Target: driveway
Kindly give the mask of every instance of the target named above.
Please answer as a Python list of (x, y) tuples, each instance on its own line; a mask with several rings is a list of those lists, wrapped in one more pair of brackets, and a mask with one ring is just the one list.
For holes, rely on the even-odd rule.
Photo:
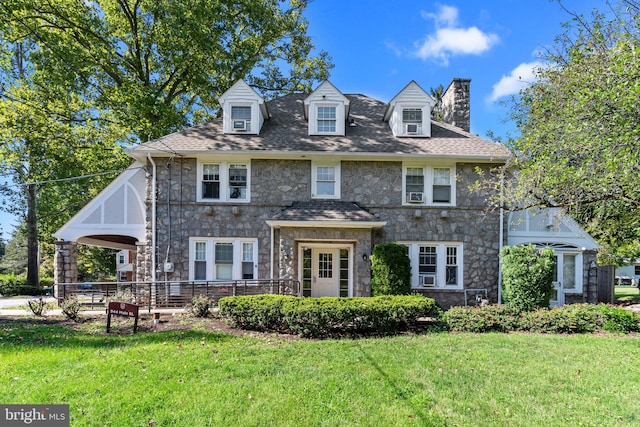
[[(37, 300), (40, 298), (36, 296), (31, 296), (27, 297), (0, 297), (0, 309), (10, 308), (15, 307), (26, 306), (29, 300)], [(55, 301), (55, 298), (48, 296), (44, 298), (45, 302)]]

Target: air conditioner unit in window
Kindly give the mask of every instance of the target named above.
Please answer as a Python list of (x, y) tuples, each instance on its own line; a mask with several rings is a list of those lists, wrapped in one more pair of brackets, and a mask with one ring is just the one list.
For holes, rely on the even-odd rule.
[(408, 201), (411, 203), (423, 203), (423, 199), (424, 193), (422, 192), (410, 192), (409, 194)]
[(236, 131), (246, 131), (247, 129), (247, 120), (233, 120), (233, 130)]
[(435, 287), (436, 285), (436, 275), (420, 275), (420, 285), (423, 287)]
[(406, 127), (406, 134), (417, 134), (418, 132), (419, 127), (418, 124), (407, 124)]

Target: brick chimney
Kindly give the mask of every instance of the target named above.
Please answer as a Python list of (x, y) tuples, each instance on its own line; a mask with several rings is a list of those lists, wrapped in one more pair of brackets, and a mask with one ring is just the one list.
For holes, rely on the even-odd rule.
[(470, 133), (470, 79), (454, 78), (442, 96), (442, 101), (443, 121), (458, 127)]

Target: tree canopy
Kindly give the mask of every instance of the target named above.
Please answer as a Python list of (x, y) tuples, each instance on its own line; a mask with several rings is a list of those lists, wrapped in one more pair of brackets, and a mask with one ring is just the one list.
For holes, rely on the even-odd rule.
[(601, 11), (595, 11), (589, 19), (574, 14), (566, 32), (558, 37), (556, 49), (546, 54), (547, 65), (537, 70), (537, 80), (522, 91), (513, 113), (522, 136), (513, 141), (515, 156), (510, 166), (516, 169), (506, 200), (511, 207), (544, 206), (558, 206), (564, 208), (613, 253), (630, 255), (640, 239), (640, 120), (640, 33), (639, 3), (635, 1), (624, 1)]
[(113, 178), (108, 172), (121, 170), (130, 162), (122, 150), (132, 144), (146, 141), (210, 119), (218, 113), (217, 97), (241, 77), (266, 97), (297, 90), (309, 90), (314, 82), (326, 79), (332, 65), (326, 52), (316, 52), (306, 32), (308, 24), (303, 15), (306, 0), (243, 0), (231, 2), (215, 0), (1, 0), (0, 7), (0, 165), (4, 175), (10, 177), (14, 185), (0, 188), (6, 198), (3, 208), (25, 218), (29, 237), (29, 259), (35, 259), (39, 223), (41, 240), (48, 240), (53, 232)]

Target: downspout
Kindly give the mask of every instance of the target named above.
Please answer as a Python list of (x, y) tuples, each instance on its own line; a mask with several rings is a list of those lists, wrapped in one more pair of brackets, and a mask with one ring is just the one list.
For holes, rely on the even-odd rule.
[(502, 295), (501, 293), (502, 271), (502, 263), (501, 254), (503, 246), (504, 236), (504, 210), (503, 206), (504, 202), (503, 197), (504, 173), (505, 172), (501, 173), (500, 186), (500, 207), (499, 220), (500, 224), (499, 235), (499, 260), (498, 283), (498, 299), (497, 304), (501, 306), (501, 299)]
[(150, 153), (148, 153), (147, 158), (152, 166), (152, 209), (152, 238), (151, 236), (152, 244), (152, 258), (151, 263), (152, 267), (151, 276), (152, 286), (155, 291), (156, 277), (156, 164), (153, 160)]

